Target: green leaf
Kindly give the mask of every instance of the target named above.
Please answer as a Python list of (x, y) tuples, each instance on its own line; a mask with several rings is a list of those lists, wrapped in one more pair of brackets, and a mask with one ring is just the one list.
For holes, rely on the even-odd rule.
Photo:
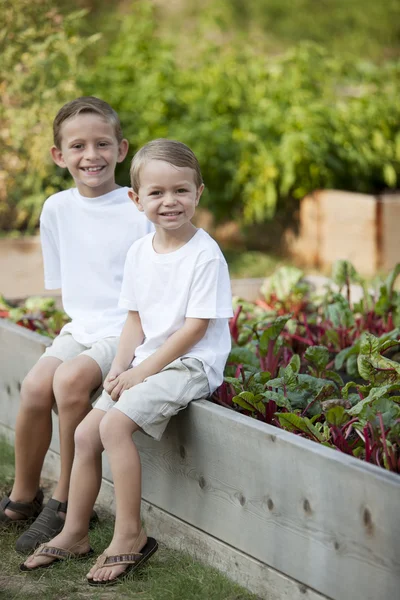
[(282, 301), (287, 298), (304, 275), (302, 271), (295, 267), (289, 266), (279, 268), (270, 278), (269, 278), (264, 282), (261, 288), (261, 292), (267, 299), (271, 293), (275, 293), (278, 299)]
[(337, 372), (331, 370), (327, 370), (323, 373), (325, 378), (333, 381), (337, 384), (340, 389), (344, 384), (343, 380)]
[(278, 317), (268, 328), (264, 330), (261, 336), (259, 344), (260, 353), (265, 356), (268, 350), (269, 344), (271, 340), (276, 340), (280, 334), (283, 330), (287, 322), (291, 317), (291, 315), (284, 315)]
[(303, 356), (312, 364), (316, 367), (318, 371), (322, 371), (325, 368), (329, 361), (329, 350), (324, 346), (319, 346), (309, 346)]
[(340, 426), (350, 419), (349, 418), (345, 408), (341, 406), (336, 406), (329, 409), (326, 413), (326, 419), (329, 424)]
[(254, 351), (247, 348), (240, 347), (234, 346), (231, 351), (228, 358), (228, 363), (239, 364), (243, 364), (250, 365), (254, 367), (259, 368), (260, 363)]
[(349, 261), (345, 260), (336, 260), (333, 265), (331, 278), (336, 285), (341, 288), (348, 283), (358, 283), (360, 279), (359, 275), (354, 267)]
[(291, 358), (289, 364), (292, 369), (293, 373), (298, 374), (300, 370), (300, 366), (301, 364), (300, 360), (300, 356), (296, 354), (294, 354)]
[(225, 376), (224, 379), (225, 382), (232, 385), (232, 386), (237, 394), (238, 393), (242, 390), (242, 382), (238, 379), (233, 377)]
[(399, 275), (400, 273), (400, 263), (397, 263), (395, 267), (390, 272), (386, 279), (385, 284), (387, 292), (389, 298), (391, 298), (393, 292), (393, 288), (395, 281)]
[(385, 182), (388, 186), (392, 188), (396, 187), (397, 181), (397, 174), (395, 169), (392, 164), (388, 163), (384, 165), (383, 170), (383, 177)]
[(274, 400), (277, 405), (277, 406), (285, 408), (290, 411), (292, 410), (292, 407), (289, 401), (284, 395), (283, 393), (271, 391), (270, 389), (262, 394), (265, 399), (265, 401)]
[(233, 402), (238, 405), (242, 408), (248, 411), (252, 412), (256, 411), (253, 405), (249, 402), (244, 399), (241, 395), (237, 395), (232, 398), (232, 402)]
[(305, 419), (294, 413), (275, 413), (278, 418), (281, 426), (285, 429), (292, 431), (301, 431), (305, 433), (309, 433), (309, 429), (305, 421)]

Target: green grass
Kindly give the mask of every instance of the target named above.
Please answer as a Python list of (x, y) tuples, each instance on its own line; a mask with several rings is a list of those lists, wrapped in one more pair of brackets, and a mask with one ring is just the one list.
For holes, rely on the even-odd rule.
[(253, 251), (226, 249), (222, 249), (228, 264), (231, 278), (254, 278), (270, 276), (278, 267), (290, 262), (278, 256), (258, 251)]
[[(110, 599), (127, 600), (133, 599), (140, 600), (256, 600), (256, 596), (252, 595), (230, 581), (214, 569), (205, 566), (183, 553), (170, 550), (161, 544), (158, 551), (138, 573), (116, 586), (105, 588), (92, 588), (86, 583), (85, 576), (93, 563), (93, 557), (86, 560), (65, 562), (57, 564), (53, 567), (26, 574), (19, 571), (19, 565), (24, 558), (14, 551), (14, 544), (19, 532), (15, 530), (0, 532), (0, 548), (2, 568), (0, 579), (0, 600), (106, 600)], [(13, 476), (13, 452), (11, 447), (0, 438), (0, 491), (1, 497), (10, 487)], [(112, 536), (113, 520), (109, 515), (104, 515), (100, 523), (90, 534), (91, 544), (97, 555), (107, 546)]]

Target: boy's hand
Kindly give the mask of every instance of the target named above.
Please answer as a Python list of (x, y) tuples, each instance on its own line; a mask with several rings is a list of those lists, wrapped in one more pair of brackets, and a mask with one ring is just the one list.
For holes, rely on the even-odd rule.
[(119, 365), (112, 365), (110, 370), (104, 381), (103, 386), (103, 387), (108, 394), (111, 394), (112, 391), (117, 384), (118, 382), (118, 377), (124, 370), (123, 368), (118, 366)]
[(123, 372), (113, 381), (113, 387), (111, 392), (107, 392), (111, 395), (112, 400), (117, 401), (122, 393), (127, 390), (144, 381), (145, 377), (142, 373), (139, 367), (135, 367)]

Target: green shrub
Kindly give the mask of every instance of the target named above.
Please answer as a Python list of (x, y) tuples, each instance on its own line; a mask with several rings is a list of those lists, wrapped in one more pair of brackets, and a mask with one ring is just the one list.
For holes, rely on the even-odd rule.
[[(120, 114), (133, 151), (153, 137), (166, 136), (179, 139), (189, 144), (199, 157), (208, 191), (202, 202), (219, 218), (238, 218), (250, 223), (273, 217), (278, 207), (284, 210), (315, 188), (338, 188), (372, 193), (396, 186), (400, 167), (400, 106), (397, 101), (400, 89), (400, 63), (377, 66), (331, 55), (319, 45), (303, 43), (277, 57), (265, 56), (253, 50), (249, 45), (240, 47), (211, 40), (219, 40), (217, 24), (211, 36), (209, 21), (207, 42), (199, 45), (196, 53), (189, 49), (182, 57), (182, 49), (176, 40), (162, 38), (154, 15), (148, 3), (135, 3), (131, 13), (123, 15), (117, 28), (118, 34), (96, 64), (91, 76), (80, 83), (88, 92), (91, 88), (111, 102)], [(127, 162), (122, 173), (126, 182), (128, 169)]]
[[(0, 229), (34, 230), (43, 200), (51, 193), (69, 184), (51, 163), (48, 152), (51, 141), (51, 121), (61, 104), (80, 94), (97, 95), (109, 102), (119, 112), (132, 152), (154, 137), (171, 137), (188, 143), (198, 155), (207, 187), (202, 203), (219, 219), (235, 218), (249, 224), (274, 217), (277, 210), (289, 212), (302, 196), (317, 188), (334, 188), (373, 193), (397, 186), (400, 173), (400, 61), (375, 65), (332, 53), (313, 43), (301, 43), (283, 54), (271, 56), (263, 54), (251, 38), (231, 39), (213, 12), (191, 26), (191, 33), (180, 32), (178, 27), (164, 28), (148, 0), (139, 0), (112, 15), (102, 44), (91, 45), (97, 38), (78, 33), (88, 29), (88, 18), (81, 13), (63, 17), (53, 9), (51, 0), (18, 0), (11, 4), (0, 1), (6, 25), (0, 39), (3, 104), (0, 110), (2, 169), (0, 173)], [(117, 181), (128, 184), (128, 160), (118, 170)]]
[(48, 0), (15, 0), (11, 3), (1, 0), (0, 7), (3, 25), (0, 35), (1, 64), (0, 68), (2, 100), (0, 107), (0, 150), (2, 158), (2, 166), (0, 172), (0, 229), (7, 230), (17, 229), (31, 231), (36, 228), (42, 204), (46, 196), (60, 189), (63, 184), (62, 172), (56, 170), (50, 158), (49, 149), (52, 144), (51, 120), (63, 103), (81, 94), (75, 80), (81, 67), (80, 56), (89, 43), (93, 42), (98, 36), (82, 40), (74, 31), (83, 13), (76, 13), (63, 18), (54, 8), (54, 3)]

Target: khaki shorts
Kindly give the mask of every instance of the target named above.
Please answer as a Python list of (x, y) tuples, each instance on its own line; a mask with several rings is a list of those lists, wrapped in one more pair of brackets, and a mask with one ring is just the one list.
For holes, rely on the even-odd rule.
[(132, 420), (146, 433), (157, 440), (160, 440), (171, 417), (186, 407), (191, 401), (207, 397), (209, 393), (208, 379), (204, 370), (202, 362), (197, 359), (189, 357), (184, 357), (173, 361), (158, 373), (149, 377), (139, 384), (123, 392), (118, 400), (114, 402), (105, 390), (94, 407), (106, 412), (113, 408), (120, 410)]
[(54, 357), (64, 362), (81, 355), (86, 355), (93, 359), (100, 367), (102, 374), (103, 382), (109, 371), (117, 349), (119, 337), (110, 337), (98, 340), (92, 344), (84, 345), (76, 341), (70, 333), (66, 332), (55, 338), (51, 346), (48, 347), (41, 358), (50, 357)]

